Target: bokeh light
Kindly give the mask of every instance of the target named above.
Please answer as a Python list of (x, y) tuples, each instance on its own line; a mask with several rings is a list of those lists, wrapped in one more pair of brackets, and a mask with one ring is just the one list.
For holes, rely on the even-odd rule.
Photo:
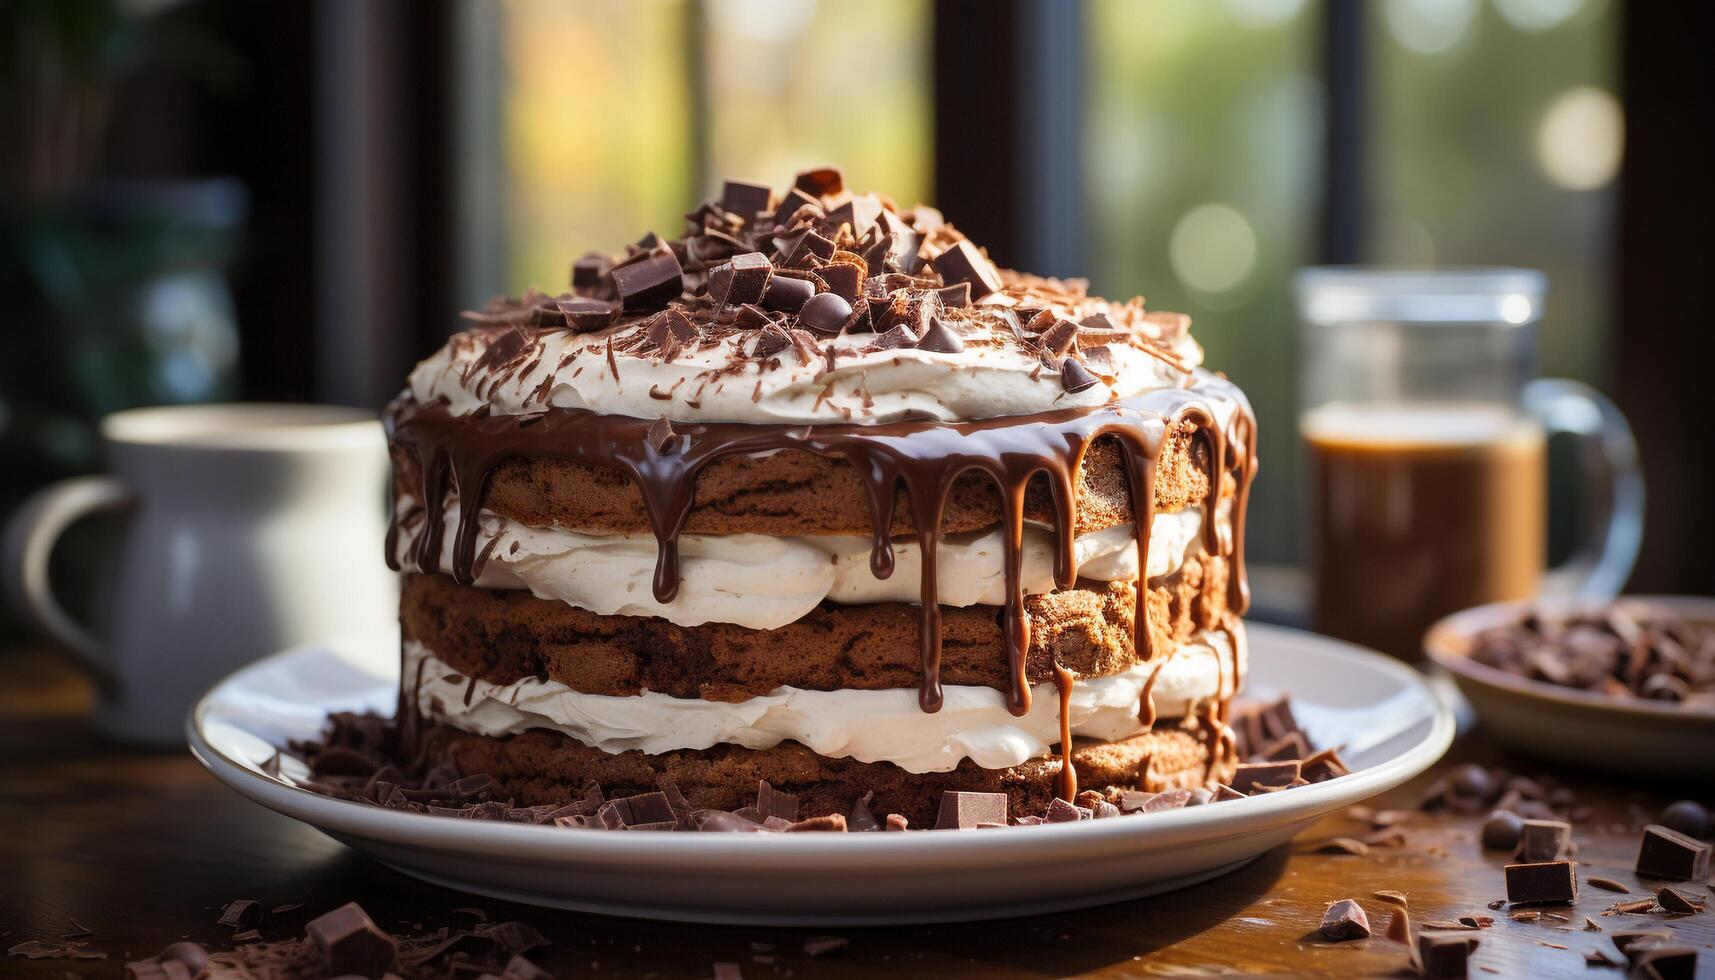
[(1591, 190), (1607, 185), (1617, 175), (1622, 158), (1624, 127), (1623, 111), (1617, 98), (1605, 89), (1586, 85), (1563, 92), (1552, 101), (1542, 117), (1537, 134), (1537, 153), (1540, 164), (1551, 181), (1561, 187), (1573, 190)]
[(1465, 40), (1474, 25), (1477, 0), (1388, 0), (1384, 7), (1385, 21), (1389, 32), (1396, 42), (1413, 51), (1424, 54), (1435, 54), (1451, 50)]
[(1583, 0), (1495, 0), (1495, 5), (1501, 17), (1518, 30), (1530, 32), (1541, 32), (1560, 26), (1577, 14), (1584, 5)]
[(1188, 287), (1206, 294), (1226, 293), (1244, 283), (1257, 265), (1257, 238), (1250, 224), (1234, 207), (1220, 203), (1206, 203), (1193, 208), (1184, 214), (1175, 225), (1169, 239), (1169, 260), (1176, 276)]

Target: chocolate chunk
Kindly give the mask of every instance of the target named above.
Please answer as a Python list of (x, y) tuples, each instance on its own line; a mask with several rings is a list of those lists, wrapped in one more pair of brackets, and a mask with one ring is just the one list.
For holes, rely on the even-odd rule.
[(796, 795), (774, 789), (766, 780), (759, 781), (756, 809), (764, 818), (775, 817), (791, 822), (798, 821), (799, 799)]
[(812, 259), (829, 260), (836, 250), (835, 242), (807, 228), (800, 232), (773, 240), (785, 265), (802, 267), (814, 264)]
[(1310, 783), (1318, 783), (1349, 774), (1351, 770), (1333, 747), (1316, 752), (1304, 759), (1300, 776)]
[(1305, 760), (1310, 753), (1306, 737), (1300, 732), (1290, 732), (1266, 746), (1256, 753), (1254, 761), (1270, 761)]
[(772, 324), (762, 330), (750, 354), (757, 359), (771, 356), (780, 352), (792, 345), (791, 337), (787, 330)]
[(937, 289), (937, 296), (943, 307), (949, 309), (967, 308), (971, 306), (971, 286), (967, 281)]
[(870, 802), (873, 798), (873, 791), (867, 791), (862, 797), (855, 801), (846, 818), (848, 830), (852, 832), (860, 832), (877, 831), (881, 829), (881, 825), (870, 806)]
[(970, 283), (972, 299), (979, 299), (1001, 289), (1001, 282), (998, 273), (992, 263), (986, 258), (967, 240), (961, 240), (934, 258), (932, 264), (947, 284), (962, 282)]
[(853, 311), (843, 328), (843, 332), (852, 334), (873, 332), (873, 325), (872, 310), (868, 299), (860, 297), (853, 305)]
[(744, 216), (748, 221), (758, 213), (768, 210), (772, 195), (771, 188), (766, 185), (730, 180), (726, 180), (723, 185), (721, 205), (725, 210)]
[(893, 235), (892, 242), (887, 254), (886, 263), (900, 273), (915, 276), (923, 264), (920, 254), (921, 237), (918, 233), (902, 228)]
[(1493, 849), (1512, 849), (1517, 847), (1523, 832), (1523, 821), (1516, 814), (1506, 810), (1496, 810), (1489, 815), (1482, 826), (1481, 837), (1483, 847)]
[(793, 217), (804, 207), (810, 207), (819, 215), (821, 211), (819, 201), (794, 187), (785, 195), (774, 213), (774, 222), (777, 226), (786, 227)]
[(840, 263), (821, 268), (818, 273), (827, 285), (830, 293), (837, 295), (850, 304), (858, 299), (863, 269), (854, 264)]
[(1467, 976), (1468, 962), (1471, 953), (1479, 943), (1475, 938), (1459, 935), (1422, 934), (1417, 939), (1416, 958), (1419, 971), (1423, 976), (1431, 978), (1454, 978)]
[(840, 330), (852, 313), (852, 306), (847, 300), (832, 291), (814, 294), (804, 303), (799, 311), (799, 323), (803, 326), (822, 334), (834, 334)]
[(1245, 798), (1245, 794), (1239, 792), (1225, 783), (1216, 785), (1216, 790), (1210, 802), (1215, 803), (1243, 799)]
[(811, 281), (782, 275), (775, 275), (770, 282), (761, 302), (765, 309), (792, 312), (798, 312), (815, 293), (815, 285)]
[(1591, 875), (1586, 878), (1586, 883), (1593, 887), (1603, 890), (1620, 893), (1629, 893), (1629, 889), (1621, 883), (1609, 878)]
[(602, 253), (591, 252), (578, 259), (573, 264), (571, 274), (571, 285), (574, 291), (581, 294), (600, 290), (602, 286), (602, 278), (611, 265), (611, 259)]
[(1638, 955), (1631, 960), (1632, 975), (1647, 980), (1696, 980), (1698, 950), (1689, 946), (1663, 946), (1638, 947)]
[(855, 195), (828, 213), (827, 220), (831, 226), (838, 227), (842, 223), (850, 226), (854, 237), (861, 239), (874, 227), (883, 209), (880, 200), (873, 194)]
[(886, 816), (885, 827), (886, 831), (904, 831), (908, 829), (908, 818), (900, 814), (895, 813), (891, 813)]
[(953, 331), (945, 320), (936, 316), (931, 316), (928, 328), (918, 342), (917, 349), (941, 353), (957, 353), (964, 350), (963, 340)]
[(1524, 820), (1521, 825), (1520, 839), (1514, 856), (1517, 861), (1528, 863), (1537, 863), (1555, 861), (1567, 856), (1571, 841), (1571, 827), (1567, 822), (1552, 820)]
[(677, 822), (667, 796), (658, 791), (613, 800), (606, 803), (596, 812), (598, 820), (610, 829), (644, 829), (651, 825), (666, 823), (670, 827)]
[(870, 343), (868, 350), (875, 351), (904, 348), (914, 348), (918, 342), (918, 336), (904, 324), (899, 324), (879, 335)]
[(1042, 348), (1058, 356), (1063, 357), (1077, 350), (1077, 325), (1066, 317), (1055, 316), (1040, 332), (1039, 343)]
[(618, 308), (611, 303), (602, 300), (580, 298), (558, 301), (558, 308), (564, 316), (568, 328), (574, 333), (587, 333), (604, 329), (610, 325), (618, 315)]
[(257, 901), (240, 899), (230, 902), (224, 909), (217, 923), (233, 929), (247, 928), (255, 926), (260, 922), (263, 910)]
[(1064, 799), (1056, 798), (1051, 801), (1045, 814), (1045, 820), (1049, 823), (1077, 822), (1081, 819), (1085, 819), (1084, 814), (1088, 811)]
[(676, 257), (669, 249), (651, 253), (639, 261), (616, 268), (611, 273), (615, 289), (624, 310), (634, 312), (661, 308), (680, 295), (683, 289), (682, 270)]
[(1061, 362), (1060, 375), (1063, 387), (1068, 393), (1079, 393), (1092, 387), (1098, 383), (1098, 379), (1075, 357), (1067, 357)]
[(1609, 934), (1609, 938), (1619, 952), (1631, 960), (1634, 955), (1634, 949), (1641, 950), (1671, 941), (1674, 935), (1671, 931), (1663, 929), (1638, 929), (1636, 930), (1618, 930)]
[(310, 921), (305, 928), (306, 937), (319, 953), (328, 976), (357, 975), (377, 980), (395, 967), (397, 947), (393, 938), (379, 928), (354, 901)]
[(1008, 796), (1004, 793), (955, 791), (944, 791), (941, 799), (936, 828), (961, 830), (974, 829), (980, 823), (1006, 823), (1008, 814)]
[(1568, 860), (1538, 863), (1508, 864), (1504, 869), (1508, 901), (1513, 904), (1571, 903), (1577, 900), (1577, 881), (1574, 864)]
[(747, 252), (733, 257), (728, 261), (709, 271), (708, 291), (718, 310), (730, 306), (756, 303), (763, 298), (773, 276), (773, 265), (761, 252)]
[(1636, 864), (1637, 874), (1673, 880), (1705, 879), (1709, 875), (1711, 846), (1665, 826), (1653, 824), (1645, 827)]
[(1680, 800), (1669, 805), (1663, 810), (1660, 820), (1660, 824), (1692, 838), (1701, 838), (1710, 836), (1710, 812), (1700, 803), (1690, 800)]
[(840, 193), (844, 188), (842, 172), (837, 168), (831, 167), (821, 167), (801, 172), (796, 176), (793, 187), (812, 197), (820, 198)]
[(1338, 942), (1367, 938), (1372, 934), (1367, 915), (1362, 907), (1354, 899), (1343, 899), (1333, 903), (1326, 909), (1318, 931), (1327, 940)]
[(733, 326), (738, 329), (745, 330), (759, 330), (776, 323), (776, 319), (760, 307), (752, 304), (741, 305), (733, 319)]
[(1695, 900), (1689, 896), (1671, 887), (1664, 886), (1657, 890), (1657, 901), (1660, 906), (1669, 913), (1684, 914), (1694, 914), (1703, 910), (1705, 903)]
[[(1266, 787), (1284, 787), (1300, 776), (1301, 764), (1297, 759), (1277, 762), (1240, 764), (1236, 768), (1231, 784), (1232, 788), (1239, 792), (1249, 794)], [(1067, 363), (1075, 363), (1069, 359)]]

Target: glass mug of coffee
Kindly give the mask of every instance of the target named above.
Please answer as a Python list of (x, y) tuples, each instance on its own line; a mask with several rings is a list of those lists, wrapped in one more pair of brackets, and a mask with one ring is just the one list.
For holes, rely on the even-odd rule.
[[(1620, 591), (1635, 561), (1642, 533), (1643, 489), (1632, 432), (1616, 408), (1593, 388), (1567, 380), (1535, 380), (1535, 325), (1541, 313), (1547, 278), (1535, 271), (1499, 268), (1432, 271), (1328, 267), (1301, 270), (1296, 289), (1304, 334), (1304, 368), (1300, 432), (1306, 456), (1312, 620), (1321, 632), (1417, 661), (1423, 632), (1439, 617), (1469, 606), (1542, 594), (1612, 595)], [(1547, 439), (1562, 432), (1578, 437), (1585, 500), (1582, 541), (1569, 562), (1547, 570)]]

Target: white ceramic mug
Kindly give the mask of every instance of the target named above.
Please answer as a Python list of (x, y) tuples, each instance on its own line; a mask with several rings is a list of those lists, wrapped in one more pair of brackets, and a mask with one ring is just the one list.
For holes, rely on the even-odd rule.
[[(329, 406), (248, 404), (149, 408), (119, 412), (102, 420), (101, 431), (111, 475), (73, 478), (43, 489), (18, 509), (5, 529), (3, 570), (8, 598), (31, 622), (74, 654), (99, 682), (98, 726), (126, 742), (181, 744), (186, 710), (205, 688), (241, 665), (286, 647), (332, 636), (370, 631), (397, 618), (397, 579), (382, 559), (388, 460), (383, 432), (371, 412)], [(109, 557), (96, 597), (93, 629), (78, 623), (54, 599), (48, 581), (48, 559), (58, 537), (74, 521), (101, 510), (124, 513), (124, 531)]]

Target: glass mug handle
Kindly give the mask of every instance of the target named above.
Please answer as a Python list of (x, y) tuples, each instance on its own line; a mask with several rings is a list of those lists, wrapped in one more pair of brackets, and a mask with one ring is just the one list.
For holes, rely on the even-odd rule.
[(1579, 438), (1581, 469), (1592, 492), (1590, 506), (1583, 517), (1584, 541), (1568, 560), (1545, 573), (1542, 586), (1543, 595), (1609, 598), (1619, 594), (1634, 567), (1641, 544), (1644, 516), (1644, 485), (1633, 432), (1622, 414), (1610, 400), (1589, 385), (1567, 379), (1539, 379), (1525, 385), (1522, 399), (1525, 410), (1539, 421), (1548, 435), (1569, 434)]

